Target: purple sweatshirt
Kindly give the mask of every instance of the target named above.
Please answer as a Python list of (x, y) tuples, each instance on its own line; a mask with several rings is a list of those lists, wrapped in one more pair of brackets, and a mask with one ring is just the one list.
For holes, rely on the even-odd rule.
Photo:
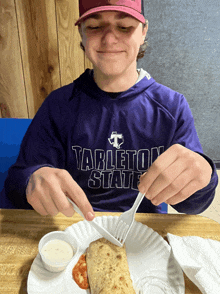
[[(200, 213), (210, 205), (213, 199), (218, 180), (215, 167), (212, 161), (204, 155), (195, 129), (193, 117), (188, 104), (184, 96), (156, 82), (148, 73), (141, 69), (139, 79), (136, 84), (126, 91), (119, 94), (113, 99), (110, 95), (99, 88), (93, 80), (93, 71), (88, 69), (80, 77), (70, 84), (54, 91), (47, 97), (38, 111), (24, 137), (17, 161), (9, 170), (5, 185), (6, 194), (19, 208), (31, 208), (26, 199), (25, 191), (30, 175), (40, 167), (47, 166), (67, 170), (84, 191), (95, 211), (125, 211), (131, 207), (138, 193), (138, 184), (140, 175), (146, 171), (158, 156), (172, 145), (177, 143), (199, 153), (207, 159), (211, 165), (213, 170), (212, 177), (209, 185), (182, 202), (173, 206), (178, 212), (193, 214)], [(145, 197), (137, 212), (161, 212), (161, 206), (155, 206)]]

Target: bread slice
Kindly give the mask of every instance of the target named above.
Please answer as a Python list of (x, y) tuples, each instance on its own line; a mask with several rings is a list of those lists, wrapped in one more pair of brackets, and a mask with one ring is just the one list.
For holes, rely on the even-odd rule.
[(86, 258), (88, 278), (91, 292), (91, 294), (134, 294), (136, 293), (133, 287), (128, 265), (125, 246), (119, 247), (113, 244), (104, 238), (102, 238), (90, 243), (89, 248), (88, 247)]

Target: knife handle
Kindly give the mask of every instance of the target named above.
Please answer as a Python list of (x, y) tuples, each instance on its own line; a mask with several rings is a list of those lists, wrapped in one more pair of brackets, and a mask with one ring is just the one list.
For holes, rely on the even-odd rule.
[(73, 205), (74, 209), (78, 214), (84, 218), (85, 218), (83, 214), (76, 204), (71, 200), (69, 200), (71, 199), (67, 197), (68, 201)]

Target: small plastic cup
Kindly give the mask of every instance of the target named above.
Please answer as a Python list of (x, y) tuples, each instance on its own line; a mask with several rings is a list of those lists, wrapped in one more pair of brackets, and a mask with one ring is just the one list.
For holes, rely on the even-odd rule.
[[(42, 237), (42, 238), (39, 243), (38, 248), (43, 264), (46, 269), (51, 272), (59, 272), (63, 271), (74, 257), (78, 251), (78, 247), (77, 243), (74, 239), (70, 239), (65, 232), (61, 231), (55, 231), (49, 233)], [(70, 245), (73, 251), (73, 253), (72, 257), (65, 261), (61, 261), (53, 260), (46, 258), (44, 254), (42, 252), (43, 247), (49, 242), (53, 240), (60, 240), (64, 241)]]

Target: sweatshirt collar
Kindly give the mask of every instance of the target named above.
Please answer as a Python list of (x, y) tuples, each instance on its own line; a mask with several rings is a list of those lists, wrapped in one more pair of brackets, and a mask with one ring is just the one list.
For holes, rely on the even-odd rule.
[(80, 86), (80, 90), (84, 92), (88, 95), (101, 100), (114, 100), (123, 99), (134, 98), (141, 93), (147, 89), (151, 84), (155, 82), (155, 81), (150, 75), (150, 74), (141, 68), (142, 69), (138, 69), (139, 73), (139, 77), (135, 85), (132, 86), (132, 87), (125, 91), (120, 93), (119, 94), (115, 99), (112, 99), (108, 94), (108, 93), (100, 89), (95, 82), (93, 78), (93, 71), (92, 69), (88, 69), (76, 80), (78, 85)]

